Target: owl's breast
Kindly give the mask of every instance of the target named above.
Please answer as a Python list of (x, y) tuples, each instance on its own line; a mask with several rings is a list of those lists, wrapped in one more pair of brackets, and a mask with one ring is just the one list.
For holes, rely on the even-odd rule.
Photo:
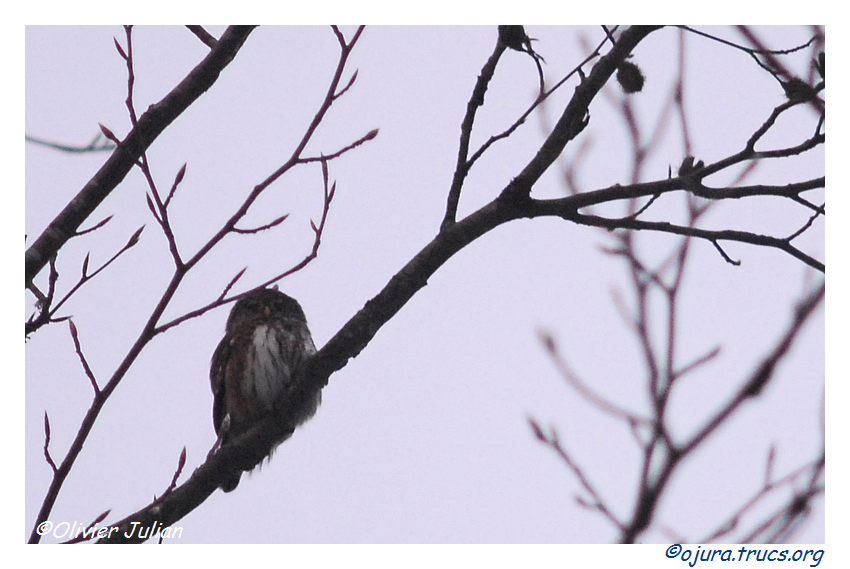
[(263, 324), (255, 328), (248, 349), (248, 354), (241, 387), (244, 397), (253, 401), (263, 411), (270, 410), (279, 396), (289, 388), (293, 374), (294, 336), (273, 325)]

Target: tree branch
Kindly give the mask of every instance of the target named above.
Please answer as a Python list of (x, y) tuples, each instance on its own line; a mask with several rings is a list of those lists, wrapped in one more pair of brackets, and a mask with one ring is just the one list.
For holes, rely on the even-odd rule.
[(203, 61), (190, 72), (185, 79), (163, 99), (149, 108), (138, 120), (138, 124), (112, 153), (103, 166), (50, 224), (25, 253), (25, 284), (29, 284), (45, 265), (76, 232), (83, 222), (124, 178), (142, 154), (171, 123), (190, 105), (215, 83), (223, 69), (232, 61), (255, 26), (234, 26), (229, 28)]

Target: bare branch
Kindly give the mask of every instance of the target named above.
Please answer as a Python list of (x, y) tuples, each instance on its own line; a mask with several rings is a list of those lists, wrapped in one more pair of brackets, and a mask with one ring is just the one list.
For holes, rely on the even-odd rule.
[(220, 73), (233, 59), (252, 30), (252, 26), (235, 26), (228, 29), (203, 61), (173, 90), (161, 101), (153, 105), (142, 115), (137, 124), (98, 172), (52, 222), (28, 249), (25, 256), (25, 283), (30, 283), (36, 275), (78, 229), (83, 222), (124, 178), (142, 153), (179, 115), (216, 81)]
[(825, 294), (825, 284), (822, 283), (819, 287), (802, 300), (796, 309), (791, 323), (773, 350), (764, 358), (759, 366), (747, 379), (732, 400), (728, 403), (717, 413), (688, 441), (679, 448), (679, 452), (683, 455), (688, 454), (725, 422), (726, 418), (733, 413), (749, 398), (758, 397), (765, 385), (772, 379), (775, 368), (784, 358), (799, 334), (803, 326), (823, 301)]
[[(772, 464), (775, 453), (775, 447), (771, 445), (766, 471), (766, 477), (762, 487), (711, 534), (698, 541), (702, 543), (714, 542), (725, 537), (740, 526), (742, 518), (766, 498), (780, 488), (793, 488), (807, 474), (816, 479), (825, 461), (825, 456), (823, 452), (819, 458), (796, 469), (776, 480), (772, 480)], [(782, 507), (778, 513), (770, 516), (741, 543), (752, 543), (757, 541), (757, 537), (773, 524), (776, 520), (786, 513), (790, 506), (786, 505)], [(824, 492), (822, 487), (809, 488), (803, 493), (808, 492), (807, 497), (811, 498)], [(790, 502), (794, 503), (795, 497)]]
[(806, 223), (798, 230), (793, 233), (786, 238), (787, 241), (791, 241), (809, 229), (817, 218), (825, 214), (825, 204), (815, 209), (817, 210), (814, 214), (810, 216)]
[(484, 65), (471, 95), (464, 118), (461, 125), (461, 134), (457, 162), (451, 187), (449, 193), (446, 214), (441, 226), (441, 230), (456, 221), (456, 214), (461, 190), (470, 166), (467, 159), (471, 134), (476, 112), (484, 103), (484, 96), (495, 71), (496, 66), (505, 48), (504, 44), (497, 41), (494, 51)]
[(125, 36), (127, 44), (126, 54), (123, 50), (116, 39), (115, 44), (119, 52), (125, 60), (128, 74), (127, 87), (127, 96), (125, 103), (128, 110), (131, 123), (133, 128), (137, 127), (138, 121), (133, 100), (135, 79), (132, 43), (132, 30), (133, 26), (125, 25)]
[(592, 502), (588, 503), (578, 496), (577, 501), (585, 507), (598, 511), (611, 521), (618, 529), (624, 529), (624, 524), (616, 518), (616, 517), (606, 505), (597, 491), (587, 476), (569, 455), (560, 443), (558, 434), (554, 428), (550, 428), (551, 434), (547, 436), (533, 418), (529, 417), (528, 420), (538, 440), (551, 447), (571, 470), (579, 481), (581, 485), (592, 498)]
[(93, 539), (96, 535), (98, 530), (96, 526), (106, 518), (112, 510), (108, 509), (100, 514), (76, 537), (61, 543), (66, 544), (74, 544), (79, 543)]
[(292, 392), (278, 414), (267, 415), (249, 430), (208, 454), (207, 460), (195, 470), (187, 481), (167, 492), (140, 510), (109, 526), (119, 526), (120, 530), (102, 539), (97, 543), (138, 543), (146, 540), (135, 534), (128, 538), (133, 522), (149, 528), (155, 523), (166, 527), (181, 519), (205, 501), (234, 470), (251, 470), (265, 458), (278, 441), (296, 428), (293, 421), (296, 414), (291, 411), (312, 395), (311, 388), (302, 383), (297, 390)]
[(248, 229), (242, 229), (235, 227), (231, 228), (233, 232), (241, 234), (255, 234), (274, 227), (280, 224), (288, 218), (289, 214), (284, 215), (279, 217), (267, 224), (265, 224), (256, 228)]
[(83, 153), (96, 152), (111, 151), (116, 148), (115, 144), (111, 144), (105, 141), (101, 141), (103, 134), (97, 133), (91, 142), (84, 146), (75, 146), (49, 141), (28, 135), (25, 135), (25, 141), (32, 143), (37, 144), (60, 151), (72, 153)]
[[(805, 84), (803, 81), (790, 72), (780, 60), (775, 56), (790, 53), (804, 49), (816, 41), (819, 37), (815, 36), (804, 44), (789, 50), (780, 50), (782, 51), (769, 50), (764, 47), (763, 43), (755, 34), (749, 26), (738, 25), (736, 29), (756, 48), (752, 51), (765, 57), (766, 65), (761, 65), (782, 84), (781, 78), (786, 80), (786, 84), (790, 82), (798, 81)], [(823, 101), (813, 97), (806, 99), (813, 107), (817, 112), (822, 114), (824, 111)], [(754, 55), (754, 59), (758, 60)]]
[(704, 37), (719, 43), (745, 52), (752, 55), (783, 55), (792, 53), (804, 49), (810, 45), (816, 38), (812, 38), (805, 43), (788, 49), (780, 50), (769, 50), (763, 47), (755, 48), (750, 48), (702, 31), (696, 29), (690, 26), (680, 25), (680, 28), (696, 35)]
[(633, 426), (652, 427), (654, 423), (650, 420), (623, 409), (601, 397), (583, 383), (570, 368), (559, 351), (553, 337), (548, 333), (542, 330), (538, 330), (538, 336), (564, 379), (587, 401), (602, 411), (614, 417), (622, 420)]
[(741, 260), (733, 260), (723, 249), (719, 244), (716, 239), (711, 239), (710, 241), (726, 262), (734, 266), (741, 266)]
[(582, 67), (599, 56), (599, 51), (607, 40), (603, 40), (595, 50), (570, 72), (546, 92), (543, 88), (542, 70), (537, 62), (542, 87), (540, 94), (524, 113), (507, 129), (501, 133), (491, 137), (469, 158), (469, 144), (477, 108), (483, 106), (485, 93), (494, 74), (496, 66), (506, 46), (503, 41), (497, 41), (494, 51), (482, 69), (467, 105), (467, 111), (461, 125), (461, 134), (457, 161), (448, 197), (445, 217), (441, 225), (441, 231), (455, 222), (457, 209), (463, 184), (474, 163), (497, 141), (507, 138), (525, 122), (526, 118), (569, 79), (578, 73), (583, 78)]
[(340, 97), (352, 87), (358, 75), (358, 70), (355, 70), (348, 82), (339, 92), (334, 95), (335, 99)]
[(656, 222), (637, 220), (628, 218), (610, 219), (592, 215), (572, 214), (570, 218), (580, 224), (605, 228), (610, 230), (623, 229), (649, 230), (688, 236), (706, 240), (715, 245), (727, 261), (733, 264), (739, 264), (727, 256), (719, 246), (718, 241), (733, 241), (775, 248), (786, 252), (821, 272), (825, 272), (825, 265), (792, 245), (787, 238), (780, 238), (743, 231), (731, 230), (707, 230), (691, 227), (672, 224), (668, 222)]
[[(764, 185), (742, 186), (722, 188), (710, 188), (701, 184), (694, 188), (692, 193), (697, 196), (712, 200), (735, 199), (757, 196), (770, 196), (785, 197), (791, 199), (799, 198), (802, 193), (808, 191), (825, 187), (825, 177), (819, 177), (810, 180), (782, 185)], [(812, 209), (818, 208), (806, 204)]]
[(172, 198), (177, 187), (184, 177), (186, 167), (185, 163), (178, 171), (173, 184), (165, 201), (162, 200), (154, 179), (146, 154), (143, 152), (139, 161), (139, 167), (142, 172), (150, 190), (150, 194), (146, 194), (147, 205), (162, 231), (166, 239), (174, 264), (178, 269), (185, 264), (179, 252), (177, 241), (170, 223), (168, 208), (168, 203)]
[(52, 469), (55, 476), (57, 471), (57, 467), (50, 454), (49, 449), (49, 445), (51, 436), (49, 419), (46, 410), (44, 416), (44, 429), (45, 433), (43, 450), (45, 459)]
[(221, 302), (225, 297), (230, 290), (235, 284), (243, 275), (247, 269), (247, 267), (245, 267), (236, 274), (226, 286), (218, 298), (216, 302)]
[(773, 477), (774, 464), (776, 455), (776, 445), (772, 444), (770, 448), (766, 462), (765, 473), (765, 479), (764, 486), (767, 487), (771, 485)]
[(206, 45), (211, 48), (215, 48), (218, 42), (215, 37), (210, 34), (203, 27), (199, 25), (187, 25), (186, 28), (190, 30), (196, 37)]
[(175, 179), (166, 199), (163, 204), (164, 207), (167, 208), (170, 202), (173, 197), (178, 186), (182, 181), (185, 175), (187, 165), (185, 162), (182, 167), (178, 171), (175, 177)]
[(96, 224), (92, 227), (84, 230), (81, 230), (75, 233), (75, 237), (81, 236), (88, 233), (92, 232), (108, 223), (113, 217), (113, 215), (110, 215), (105, 218)]
[(176, 486), (177, 481), (181, 474), (185, 465), (187, 455), (187, 451), (185, 445), (181, 452), (178, 460), (178, 464), (169, 486), (164, 493), (165, 496), (172, 491)]
[(700, 357), (676, 371), (672, 377), (671, 380), (680, 378), (701, 366), (709, 362), (719, 355), (721, 349), (718, 345), (705, 355)]
[(374, 129), (354, 142), (335, 152), (327, 155), (322, 155), (318, 157), (308, 157), (298, 159), (298, 163), (326, 162), (337, 158), (370, 140), (375, 139), (379, 132), (379, 129)]
[(56, 318), (55, 315), (62, 306), (86, 283), (95, 277), (115, 261), (118, 257), (137, 244), (144, 227), (143, 225), (133, 234), (125, 245), (100, 267), (92, 273), (88, 273), (89, 254), (87, 254), (83, 262), (80, 279), (65, 295), (61, 300), (54, 305), (52, 304), (55, 287), (55, 283), (58, 278), (58, 273), (55, 268), (55, 262), (51, 260), (48, 296), (44, 297), (34, 286), (27, 287), (38, 297), (42, 296), (39, 300), (40, 308), (38, 316), (32, 316), (25, 325), (25, 335), (28, 336), (41, 327), (52, 322), (58, 322), (67, 318)]
[(75, 346), (75, 350), (80, 360), (84, 370), (92, 385), (96, 398), (100, 393), (100, 389), (92, 371), (82, 351), (78, 336), (77, 329), (72, 320), (68, 319), (69, 327), (73, 341)]
[(622, 33), (614, 48), (597, 62), (588, 76), (576, 89), (574, 94), (552, 132), (543, 143), (535, 156), (504, 190), (500, 198), (514, 201), (528, 199), (531, 188), (561, 153), (568, 142), (574, 138), (587, 126), (589, 119), (589, 105), (608, 80), (616, 71), (619, 66), (631, 53), (638, 43), (651, 33), (660, 28), (657, 26), (632, 26)]

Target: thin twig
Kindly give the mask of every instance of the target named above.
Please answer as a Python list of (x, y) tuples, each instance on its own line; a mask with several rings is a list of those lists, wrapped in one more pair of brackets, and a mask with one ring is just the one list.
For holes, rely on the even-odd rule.
[(617, 406), (597, 394), (576, 376), (560, 353), (553, 337), (548, 333), (542, 330), (538, 330), (538, 336), (541, 341), (564, 379), (586, 400), (600, 410), (631, 425), (649, 427), (654, 426), (652, 421)]
[(46, 410), (44, 416), (44, 429), (45, 433), (43, 451), (46, 461), (50, 466), (53, 471), (54, 475), (57, 473), (57, 467), (50, 454), (49, 449), (49, 445), (51, 437), (50, 425), (48, 415)]
[(550, 435), (547, 436), (534, 418), (528, 417), (528, 421), (537, 439), (551, 447), (571, 470), (579, 481), (581, 485), (592, 498), (592, 503), (588, 503), (579, 497), (576, 497), (578, 503), (584, 506), (598, 511), (611, 521), (617, 528), (623, 529), (624, 525), (611, 511), (607, 506), (587, 476), (561, 445), (557, 431), (550, 427)]
[(89, 380), (94, 390), (95, 396), (96, 397), (101, 393), (95, 377), (82, 351), (76, 326), (70, 318), (68, 321), (71, 334), (75, 346), (75, 350), (80, 360), (85, 373)]

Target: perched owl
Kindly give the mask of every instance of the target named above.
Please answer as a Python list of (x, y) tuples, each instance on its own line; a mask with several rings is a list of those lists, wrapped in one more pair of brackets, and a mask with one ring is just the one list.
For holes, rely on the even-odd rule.
[[(221, 444), (226, 444), (229, 439), (246, 431), (260, 419), (264, 418), (274, 411), (302, 378), (305, 363), (316, 351), (303, 310), (296, 300), (275, 289), (258, 290), (236, 302), (231, 311), (227, 322), (225, 335), (214, 352), (210, 373), (211, 387), (214, 395), (213, 422)], [(318, 389), (305, 405), (295, 411), (294, 424), (303, 423), (315, 413), (321, 401), (321, 393)], [(233, 491), (238, 484), (241, 472), (220, 485), (225, 492)], [(290, 433), (276, 443), (287, 439)]]

